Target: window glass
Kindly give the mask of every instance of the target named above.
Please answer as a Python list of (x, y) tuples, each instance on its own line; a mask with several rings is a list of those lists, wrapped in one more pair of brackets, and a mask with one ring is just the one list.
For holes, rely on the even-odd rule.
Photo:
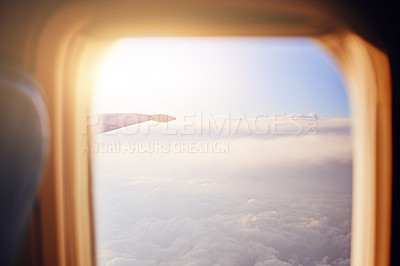
[(98, 263), (104, 265), (350, 265), (352, 165), (351, 117), (340, 70), (329, 54), (317, 42), (307, 38), (132, 38), (118, 41), (112, 46), (99, 70), (95, 85), (90, 127), (94, 135), (91, 145)]

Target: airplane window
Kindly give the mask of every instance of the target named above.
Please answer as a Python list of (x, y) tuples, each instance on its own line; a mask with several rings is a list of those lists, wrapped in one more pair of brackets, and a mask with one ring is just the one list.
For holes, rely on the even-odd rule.
[(124, 38), (113, 44), (103, 61), (94, 84), (92, 112), (86, 120), (93, 135), (89, 146), (92, 158), (92, 168), (98, 265), (109, 265), (350, 265), (352, 185), (352, 158), (351, 117), (341, 71), (330, 55), (314, 40), (307, 38), (157, 38)]

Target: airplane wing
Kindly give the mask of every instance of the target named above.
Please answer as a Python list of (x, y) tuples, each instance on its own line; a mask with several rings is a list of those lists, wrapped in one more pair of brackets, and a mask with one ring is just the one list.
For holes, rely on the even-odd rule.
[(159, 122), (166, 123), (173, 120), (176, 120), (176, 118), (168, 115), (163, 114), (149, 115), (145, 114), (129, 113), (115, 113), (111, 114), (101, 114), (95, 115), (92, 122), (90, 126), (93, 133), (95, 134), (99, 134), (119, 129), (125, 127), (145, 122), (150, 120)]

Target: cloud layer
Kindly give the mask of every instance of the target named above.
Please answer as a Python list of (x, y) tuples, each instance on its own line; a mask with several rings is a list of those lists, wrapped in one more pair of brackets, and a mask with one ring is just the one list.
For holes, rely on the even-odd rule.
[(212, 141), (229, 141), (229, 151), (224, 153), (143, 153), (103, 152), (95, 153), (94, 168), (99, 265), (308, 265), (350, 265), (350, 251), (352, 147), (350, 133), (350, 121), (346, 119), (336, 120), (319, 120), (314, 134), (269, 135), (257, 136), (243, 133), (224, 137), (216, 134), (180, 136), (176, 135), (166, 138), (159, 134), (129, 136), (109, 135), (98, 136), (96, 141), (116, 141), (120, 142), (141, 141), (170, 141), (183, 140), (200, 141), (206, 139)]

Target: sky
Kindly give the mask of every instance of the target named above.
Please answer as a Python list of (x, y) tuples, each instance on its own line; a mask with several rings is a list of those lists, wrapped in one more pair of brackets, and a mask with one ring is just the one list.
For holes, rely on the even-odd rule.
[(245, 113), (249, 116), (264, 114), (277, 115), (298, 113), (302, 114), (315, 113), (324, 118), (349, 117), (348, 104), (340, 70), (335, 61), (317, 42), (307, 38), (135, 38), (120, 40), (111, 47), (99, 71), (97, 80), (93, 108), (94, 113), (134, 112), (139, 113), (168, 113), (178, 116), (193, 112), (206, 112), (218, 115), (229, 113)]
[(95, 136), (91, 145), (98, 264), (104, 266), (140, 265), (245, 266), (339, 266), (350, 265), (352, 184), (352, 152), (351, 119), (345, 90), (339, 68), (331, 57), (312, 39), (254, 38), (136, 38), (118, 41), (105, 57), (95, 83), (93, 113), (129, 112), (150, 114), (165, 113), (176, 116), (176, 120), (165, 123), (151, 121)]

